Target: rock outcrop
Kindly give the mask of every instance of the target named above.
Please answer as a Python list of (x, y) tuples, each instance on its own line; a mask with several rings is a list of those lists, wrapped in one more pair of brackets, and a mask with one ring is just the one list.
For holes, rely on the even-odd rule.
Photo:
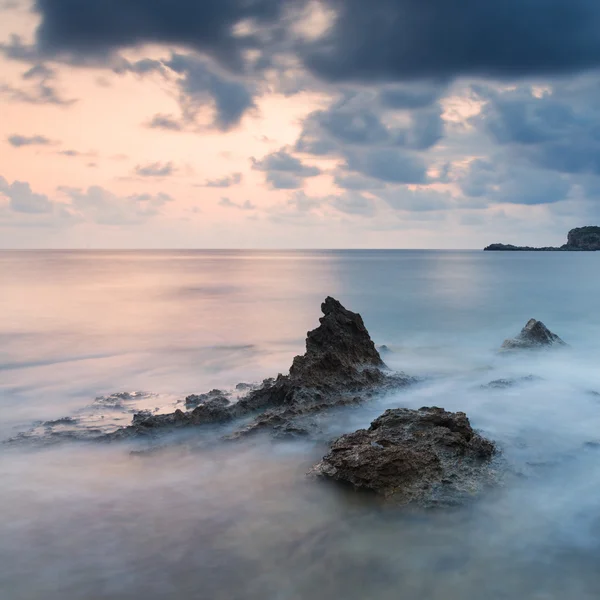
[(373, 422), (368, 430), (363, 429), (342, 436), (333, 442), (329, 453), (311, 470), (309, 474), (349, 484), (355, 488), (374, 492), (399, 504), (417, 503), (423, 505), (455, 504), (478, 493), (493, 480), (493, 471), (489, 466), (495, 451), (495, 445), (475, 432), (465, 414), (448, 412), (441, 408), (431, 407), (417, 410), (405, 409), (388, 410)]
[(198, 395), (189, 395), (185, 400), (186, 408), (193, 408), (211, 401), (217, 401), (221, 404), (225, 405), (229, 404), (228, 393), (217, 389), (213, 389), (207, 393)]
[(567, 243), (559, 247), (541, 247), (517, 246), (510, 244), (494, 243), (484, 248), (485, 251), (596, 251), (600, 250), (600, 227), (596, 226), (588, 226), (572, 229), (568, 234), (567, 239)]
[(241, 389), (251, 389), (236, 402), (231, 402), (222, 390), (214, 390), (206, 394), (187, 396), (186, 406), (195, 408), (188, 412), (179, 410), (167, 415), (135, 415), (132, 425), (113, 433), (112, 438), (151, 433), (158, 428), (192, 426), (227, 422), (233, 419), (259, 413), (256, 419), (231, 437), (237, 437), (268, 428), (281, 435), (304, 435), (312, 426), (310, 415), (333, 407), (356, 403), (387, 387), (405, 385), (413, 380), (402, 374), (389, 372), (376, 349), (360, 315), (345, 309), (339, 301), (328, 297), (321, 307), (323, 314), (319, 327), (307, 333), (305, 354), (294, 358), (288, 375), (280, 375), (275, 379), (267, 379), (258, 387), (243, 385)]
[(521, 331), (518, 336), (504, 341), (501, 348), (503, 350), (510, 350), (527, 349), (554, 346), (566, 346), (567, 344), (557, 335), (552, 332), (541, 322), (534, 319), (530, 319)]
[(585, 226), (587, 227), (575, 228), (568, 233), (568, 237), (567, 244), (561, 249), (571, 250), (592, 251), (596, 251), (600, 250), (600, 227), (596, 226)]

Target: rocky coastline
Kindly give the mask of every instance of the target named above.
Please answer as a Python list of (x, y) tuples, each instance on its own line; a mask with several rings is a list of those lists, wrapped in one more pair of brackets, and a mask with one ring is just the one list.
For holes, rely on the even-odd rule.
[[(417, 409), (397, 408), (386, 411), (372, 422), (369, 428), (345, 434), (332, 441), (321, 435), (319, 420), (331, 410), (363, 403), (383, 393), (403, 388), (417, 382), (416, 378), (387, 368), (360, 315), (347, 309), (337, 300), (328, 296), (321, 306), (322, 314), (318, 327), (307, 334), (305, 354), (294, 358), (288, 374), (266, 379), (260, 384), (239, 383), (232, 392), (214, 389), (206, 393), (190, 395), (185, 400), (186, 410), (178, 409), (170, 413), (135, 413), (130, 425), (93, 437), (82, 437), (106, 442), (154, 438), (170, 431), (206, 426), (227, 425), (227, 435), (221, 435), (222, 441), (239, 440), (262, 431), (276, 438), (306, 438), (320, 444), (326, 441), (330, 451), (308, 472), (310, 476), (367, 491), (397, 505), (441, 506), (459, 504), (480, 494), (498, 480), (497, 457), (500, 453), (495, 443), (473, 429), (466, 414), (434, 406)], [(568, 346), (565, 342), (539, 321), (531, 318), (518, 335), (504, 342), (498, 352), (522, 352)], [(73, 432), (54, 432), (55, 428), (77, 424), (77, 419), (66, 418), (42, 424), (44, 431), (52, 436), (58, 433), (60, 439), (79, 439)], [(122, 409), (127, 402), (142, 394), (121, 393), (95, 399), (100, 405)], [(513, 380), (503, 379), (492, 381), (481, 389), (501, 389), (536, 379), (534, 375)], [(28, 439), (27, 435), (17, 437), (22, 441)], [(384, 345), (379, 350), (390, 352)]]
[(533, 251), (544, 252), (567, 251), (596, 251), (600, 250), (600, 227), (596, 226), (588, 226), (572, 229), (568, 234), (567, 239), (567, 243), (559, 247), (544, 247), (516, 246), (511, 244), (495, 243), (484, 248), (484, 251)]

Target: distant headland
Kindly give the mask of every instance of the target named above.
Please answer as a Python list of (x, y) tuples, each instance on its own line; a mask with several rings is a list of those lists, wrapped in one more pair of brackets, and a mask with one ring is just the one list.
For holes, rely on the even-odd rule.
[(484, 248), (485, 251), (600, 251), (600, 226), (588, 226), (572, 229), (568, 234), (567, 243), (559, 247), (541, 247), (519, 246), (508, 244), (494, 243)]

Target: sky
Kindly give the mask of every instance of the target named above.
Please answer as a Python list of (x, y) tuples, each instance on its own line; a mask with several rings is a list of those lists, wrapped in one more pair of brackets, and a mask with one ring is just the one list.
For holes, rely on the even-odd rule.
[(275, 0), (0, 0), (0, 248), (480, 248), (493, 242), (560, 246), (572, 227), (600, 224), (600, 2), (591, 0)]

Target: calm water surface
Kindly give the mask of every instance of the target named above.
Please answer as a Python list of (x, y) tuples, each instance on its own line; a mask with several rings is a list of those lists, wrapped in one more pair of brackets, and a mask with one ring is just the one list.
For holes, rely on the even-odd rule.
[[(396, 599), (409, 600), (596, 600), (600, 595), (600, 394), (600, 282), (600, 253), (503, 253), (412, 251), (255, 252), (0, 252), (0, 441), (31, 431), (28, 442), (0, 445), (0, 597), (9, 600), (200, 599), (255, 600)], [(286, 372), (294, 355), (303, 352), (305, 332), (318, 323), (320, 302), (329, 294), (362, 315), (375, 343), (390, 346), (389, 366), (426, 378), (424, 383), (331, 416), (322, 424), (332, 435), (362, 427), (389, 407), (434, 405), (467, 412), (474, 426), (501, 445), (507, 474), (503, 487), (463, 509), (438, 512), (400, 511), (378, 506), (368, 498), (305, 479), (304, 474), (326, 449), (309, 443), (275, 443), (261, 437), (235, 446), (218, 441), (222, 430), (200, 429), (182, 437), (166, 436), (149, 453), (147, 443), (109, 444), (59, 440), (71, 425), (44, 427), (40, 422), (73, 417), (80, 431), (107, 431), (128, 423), (135, 409), (170, 410), (187, 395)], [(512, 357), (497, 355), (496, 348), (532, 317), (542, 320), (571, 345), (570, 350)], [(540, 378), (502, 391), (480, 388), (490, 380), (533, 374)], [(109, 398), (119, 392), (144, 392), (124, 398)]]

